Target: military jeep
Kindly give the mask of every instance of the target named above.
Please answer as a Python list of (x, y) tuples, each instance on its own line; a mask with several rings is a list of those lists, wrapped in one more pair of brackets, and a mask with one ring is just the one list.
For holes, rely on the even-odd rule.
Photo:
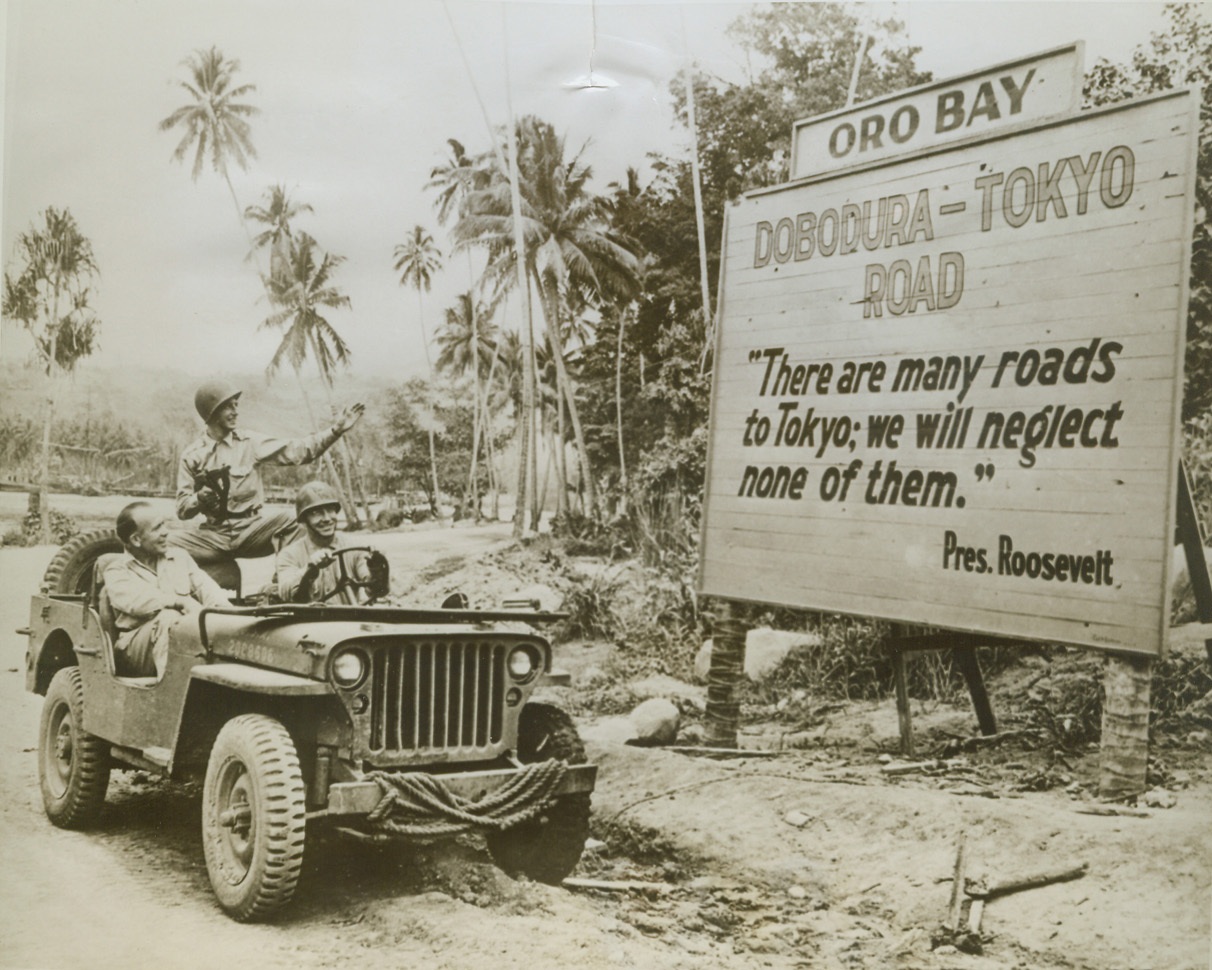
[[(491, 856), (505, 871), (555, 885), (577, 865), (588, 833), (590, 796), (596, 776), (570, 718), (559, 708), (530, 700), (539, 685), (554, 683), (551, 646), (536, 628), (561, 616), (516, 603), (497, 610), (263, 603), (240, 597), (238, 569), (224, 563), (217, 581), (236, 592), (233, 608), (209, 609), (176, 625), (163, 679), (127, 676), (101, 574), (109, 556), (120, 548), (111, 532), (79, 535), (57, 552), (31, 605), (26, 664), (26, 688), (45, 696), (38, 745), (39, 776), (46, 814), (60, 828), (86, 828), (101, 810), (112, 769), (139, 769), (175, 779), (203, 777), (202, 841), (210, 882), (222, 910), (239, 921), (263, 919), (289, 902), (299, 880), (307, 835), (324, 824), (359, 839), (426, 839), (472, 829), (483, 831)], [(367, 591), (372, 601), (385, 592), (385, 569), (375, 569)]]

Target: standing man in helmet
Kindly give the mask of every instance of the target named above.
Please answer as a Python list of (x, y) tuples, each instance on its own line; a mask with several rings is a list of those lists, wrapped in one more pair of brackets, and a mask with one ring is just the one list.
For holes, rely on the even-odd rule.
[(330, 429), (297, 439), (281, 439), (254, 432), (237, 430), (240, 390), (225, 381), (211, 381), (197, 388), (194, 407), (206, 425), (205, 433), (181, 452), (176, 503), (178, 518), (188, 520), (200, 515), (205, 519), (197, 530), (181, 530), (171, 533), (170, 544), (186, 550), (200, 565), (233, 558), (266, 556), (274, 552), (274, 536), (294, 522), (288, 511), (263, 516), (264, 492), (260, 469), (262, 464), (293, 465), (314, 462), (361, 418), (365, 406), (359, 402), (346, 408)]
[[(336, 491), (323, 481), (313, 481), (302, 486), (296, 496), (297, 520), (304, 529), (294, 541), (282, 546), (275, 561), (279, 597), (286, 602), (310, 602), (327, 601), (338, 588), (342, 572), (334, 553), (346, 545), (336, 531), (341, 503)], [(370, 580), (367, 553), (359, 551), (344, 556), (345, 573), (361, 584)], [(337, 601), (352, 606), (366, 601), (365, 588), (347, 587), (337, 597)]]

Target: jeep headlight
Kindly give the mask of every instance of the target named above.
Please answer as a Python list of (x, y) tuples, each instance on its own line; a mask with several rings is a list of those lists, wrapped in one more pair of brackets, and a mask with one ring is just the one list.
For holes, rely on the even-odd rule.
[(525, 682), (533, 678), (536, 674), (540, 665), (540, 659), (535, 648), (529, 645), (520, 645), (511, 651), (507, 659), (507, 668), (510, 675), (516, 681)]
[(366, 677), (368, 664), (365, 654), (359, 650), (350, 649), (339, 652), (332, 659), (330, 668), (333, 681), (340, 687), (344, 689), (351, 689), (359, 685)]

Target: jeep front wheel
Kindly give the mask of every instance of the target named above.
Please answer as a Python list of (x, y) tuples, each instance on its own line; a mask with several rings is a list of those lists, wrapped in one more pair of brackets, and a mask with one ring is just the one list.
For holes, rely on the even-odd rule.
[(305, 837), (305, 791), (294, 741), (279, 721), (263, 715), (247, 714), (231, 719), (220, 731), (211, 751), (204, 783), (202, 819), (204, 854), (213, 891), (226, 914), (241, 922), (263, 918), (291, 901), (302, 866)]
[[(574, 793), (560, 796), (535, 819), (503, 831), (488, 833), (486, 840), (490, 853), (498, 866), (511, 875), (524, 875), (535, 881), (557, 885), (572, 872), (580, 858), (589, 833), (590, 793)], [(571, 717), (561, 709), (541, 703), (530, 703), (522, 709), (519, 720), (518, 759), (526, 764), (556, 758), (571, 765), (586, 763), (585, 750)]]
[(101, 811), (110, 775), (109, 753), (107, 743), (83, 730), (83, 688), (79, 668), (71, 666), (59, 670), (52, 679), (45, 696), (39, 731), (39, 778), (46, 814), (54, 825), (64, 828), (81, 828), (95, 820)]

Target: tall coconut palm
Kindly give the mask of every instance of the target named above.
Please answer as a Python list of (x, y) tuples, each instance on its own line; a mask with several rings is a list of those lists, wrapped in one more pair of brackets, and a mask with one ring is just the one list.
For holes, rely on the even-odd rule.
[[(288, 280), (285, 286), (267, 287), (271, 300), (288, 288), (295, 267), (292, 249), (295, 238), (293, 219), (302, 214), (315, 212), (310, 204), (292, 200), (283, 184), (279, 183), (269, 187), (263, 194), (264, 205), (249, 205), (244, 211), (244, 218), (250, 222), (266, 227), (252, 239), (253, 251), (268, 249), (270, 254), (269, 280)], [(343, 436), (336, 447), (346, 464), (343, 470), (347, 484), (356, 488), (364, 512), (369, 519), (370, 512), (364, 489), (355, 464), (349, 436)], [(356, 528), (358, 524), (353, 492), (345, 492), (344, 503), (351, 526)], [(314, 413), (305, 387), (299, 377), (298, 383), (311, 423), (315, 427)], [(324, 461), (335, 482), (339, 477), (331, 453), (325, 453)], [(330, 380), (325, 388), (331, 404)], [(271, 363), (270, 372), (276, 371), (276, 365)], [(309, 249), (314, 253), (314, 239)]]
[(74, 368), (78, 361), (93, 352), (98, 322), (89, 304), (91, 282), (99, 273), (90, 240), (81, 233), (70, 211), (48, 207), (43, 214), (43, 225), (21, 233), (17, 238), (15, 258), (18, 269), (14, 274), (4, 273), (3, 316), (20, 322), (30, 332), (49, 379), (42, 435), (38, 490), (41, 542), (51, 542), (48, 496), (50, 441), (59, 375)]
[(235, 75), (240, 66), (238, 60), (226, 58), (214, 45), (207, 50), (197, 50), (184, 61), (190, 77), (178, 83), (190, 96), (191, 100), (158, 123), (161, 131), (184, 128), (184, 134), (174, 151), (173, 158), (181, 162), (192, 150), (193, 156), (191, 178), (196, 181), (208, 158), (212, 168), (222, 176), (228, 188), (239, 219), (244, 229), (243, 212), (231, 181), (228, 165), (231, 159), (242, 169), (247, 168), (248, 159), (256, 156), (247, 119), (259, 112), (258, 108), (238, 100), (257, 90), (253, 84), (235, 84)]
[[(334, 372), (339, 365), (347, 365), (349, 358), (348, 345), (321, 311), (348, 309), (352, 302), (332, 281), (333, 274), (345, 258), (320, 251), (317, 243), (309, 234), (300, 232), (290, 239), (286, 262), (281, 271), (268, 279), (267, 284), (275, 310), (262, 324), (262, 328), (283, 329), (283, 336), (266, 371), (272, 376), (285, 362), (290, 364), (302, 389), (302, 369), (309, 355), (316, 365), (330, 410), (335, 411), (332, 390)], [(357, 525), (357, 511), (351, 500), (353, 494), (348, 456), (344, 464), (344, 507), (352, 525)]]
[(244, 209), (243, 218), (266, 227), (253, 238), (253, 249), (268, 249), (270, 253), (270, 277), (274, 276), (283, 270), (290, 257), (290, 243), (293, 237), (292, 220), (302, 213), (314, 213), (313, 207), (309, 204), (291, 200), (284, 186), (280, 183), (272, 186), (263, 193), (264, 205), (250, 205)]
[(478, 481), (477, 474), (482, 415), (481, 382), (486, 375), (490, 378), (496, 350), (497, 329), (491, 318), (496, 305), (485, 306), (479, 303), (472, 291), (458, 295), (455, 305), (446, 309), (445, 322), (434, 336), (440, 350), (436, 363), (437, 368), (457, 376), (470, 371), (473, 379), (473, 422), (472, 447), (469, 468), (468, 491), (477, 519), (480, 515)]
[[(453, 138), (446, 141), (451, 151), (448, 160), (432, 168), (426, 188), (437, 192), (435, 206), (439, 221), (443, 225), (473, 189), (487, 185), (492, 180), (487, 156), (475, 157), (468, 155), (462, 143)], [(475, 380), (473, 412), (473, 440), (469, 484), (477, 518), (480, 514), (476, 469), (479, 452), (479, 428), (488, 426), (487, 403), (481, 397), (479, 382), (481, 367), (479, 359), (481, 343), (477, 333), (480, 318), (477, 313), (477, 302), (473, 300), (466, 306), (469, 310), (471, 367)], [(467, 253), (469, 284), (474, 290), (477, 283), (469, 249)], [(498, 293), (491, 303), (491, 313), (499, 306), (502, 294)], [(496, 364), (495, 349), (487, 359)], [(490, 477), (494, 477), (490, 466)]]
[[(638, 263), (629, 243), (610, 230), (608, 202), (588, 191), (591, 168), (580, 159), (583, 151), (566, 160), (564, 139), (557, 135), (550, 124), (528, 116), (517, 123), (519, 182), (521, 195), (526, 274), (538, 291), (561, 391), (572, 425), (589, 508), (596, 511), (596, 489), (577, 406), (575, 384), (565, 365), (561, 332), (564, 319), (563, 308), (574, 294), (592, 305), (633, 296), (638, 283)], [(513, 212), (509, 203), (508, 176), (497, 169), (490, 183), (468, 194), (453, 232), (459, 245), (481, 244), (489, 248), (490, 269), (503, 284), (512, 265)]]
[[(431, 234), (422, 225), (415, 225), (404, 243), (394, 247), (394, 269), (401, 274), (400, 284), (417, 290), (419, 319), (426, 362), (431, 382), (433, 378), (433, 368), (424, 321), (424, 293), (430, 290), (433, 277), (442, 266), (442, 255)], [(440, 493), (436, 465), (436, 451), (434, 433), (431, 421), (428, 433), (435, 508)]]
[(485, 186), (490, 179), (489, 156), (468, 156), (462, 143), (452, 138), (447, 140), (451, 155), (447, 160), (431, 168), (430, 175), (426, 188), (436, 192), (435, 206), (440, 224), (445, 225), (452, 214), (456, 212), (462, 201), (471, 190)]

